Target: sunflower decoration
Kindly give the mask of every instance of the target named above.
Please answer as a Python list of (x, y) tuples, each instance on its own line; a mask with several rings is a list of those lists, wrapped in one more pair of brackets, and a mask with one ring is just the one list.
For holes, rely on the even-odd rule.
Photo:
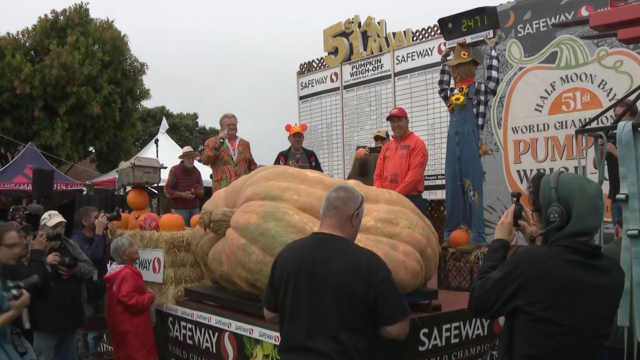
[(459, 94), (463, 95), (464, 97), (467, 93), (468, 89), (465, 85), (461, 85), (457, 90)]
[(483, 157), (487, 155), (492, 155), (492, 151), (490, 149), (487, 144), (482, 141), (480, 141), (479, 144), (479, 152), (481, 157)]
[(450, 101), (449, 104), (447, 106), (449, 112), (452, 113), (454, 110), (454, 106)]
[(464, 51), (463, 50), (460, 54), (460, 55), (463, 59), (467, 59), (469, 55), (468, 52)]
[(461, 108), (465, 106), (466, 106), (467, 102), (465, 98), (462, 94), (459, 93), (452, 96), (451, 97), (448, 106), (448, 107), (451, 113), (452, 112), (451, 108)]

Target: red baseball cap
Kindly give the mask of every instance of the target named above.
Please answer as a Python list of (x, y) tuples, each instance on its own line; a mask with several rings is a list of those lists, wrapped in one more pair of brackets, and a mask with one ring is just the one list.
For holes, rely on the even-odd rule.
[(389, 113), (388, 117), (386, 119), (388, 122), (392, 116), (402, 117), (403, 118), (407, 118), (408, 120), (408, 116), (407, 113), (404, 108), (397, 106), (399, 107), (394, 107)]

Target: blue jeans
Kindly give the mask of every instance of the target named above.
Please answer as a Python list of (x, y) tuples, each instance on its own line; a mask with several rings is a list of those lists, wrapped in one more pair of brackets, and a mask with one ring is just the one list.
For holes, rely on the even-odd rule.
[(615, 226), (620, 222), (618, 221), (622, 221), (622, 206), (619, 200), (612, 200), (611, 203), (611, 210), (612, 224)]
[[(94, 332), (86, 334), (78, 335), (77, 340), (77, 345), (81, 353), (86, 354), (93, 353), (97, 352), (100, 345), (100, 343), (104, 336), (104, 333)], [(93, 301), (89, 302), (89, 300), (85, 305), (85, 312), (87, 316), (96, 315), (104, 315), (105, 313), (104, 301), (102, 300), (97, 302)], [(86, 343), (85, 340), (85, 335), (86, 337)], [(88, 344), (88, 350), (87, 347), (87, 342)]]
[(36, 360), (36, 356), (34, 351), (30, 343), (23, 337), (22, 338), (23, 347), (26, 349), (27, 353), (28, 354), (24, 355), (22, 359), (25, 360)]
[(200, 209), (198, 208), (195, 208), (191, 209), (174, 209), (176, 214), (180, 215), (184, 219), (186, 227), (190, 227), (190, 221), (193, 216), (200, 213)]
[(78, 360), (77, 343), (77, 331), (60, 333), (61, 332), (50, 332), (34, 331), (34, 349), (38, 360)]
[(421, 212), (422, 214), (426, 216), (426, 212), (425, 203), (423, 198), (421, 194), (415, 194), (406, 196)]

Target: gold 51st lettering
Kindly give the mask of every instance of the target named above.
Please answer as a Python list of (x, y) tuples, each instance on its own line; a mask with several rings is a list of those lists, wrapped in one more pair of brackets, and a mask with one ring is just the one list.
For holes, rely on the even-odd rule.
[[(342, 22), (338, 22), (324, 30), (323, 34), (324, 42), (324, 51), (327, 53), (335, 52), (335, 55), (329, 54), (325, 56), (325, 63), (330, 67), (335, 66), (347, 61), (356, 60), (406, 46), (412, 44), (411, 29), (393, 33), (387, 32), (386, 20), (381, 20), (377, 22), (370, 15), (362, 24), (359, 14), (353, 17)], [(367, 40), (366, 45), (363, 41), (363, 33), (367, 34)]]

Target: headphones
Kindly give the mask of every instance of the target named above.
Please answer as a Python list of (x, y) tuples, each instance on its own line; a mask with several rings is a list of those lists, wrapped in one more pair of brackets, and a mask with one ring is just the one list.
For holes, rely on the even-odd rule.
[(551, 203), (546, 213), (548, 223), (547, 227), (553, 226), (557, 230), (563, 228), (567, 223), (570, 217), (570, 211), (568, 207), (559, 201), (557, 193), (558, 181), (559, 177), (563, 171), (554, 171), (551, 175), (550, 181), (551, 199)]

